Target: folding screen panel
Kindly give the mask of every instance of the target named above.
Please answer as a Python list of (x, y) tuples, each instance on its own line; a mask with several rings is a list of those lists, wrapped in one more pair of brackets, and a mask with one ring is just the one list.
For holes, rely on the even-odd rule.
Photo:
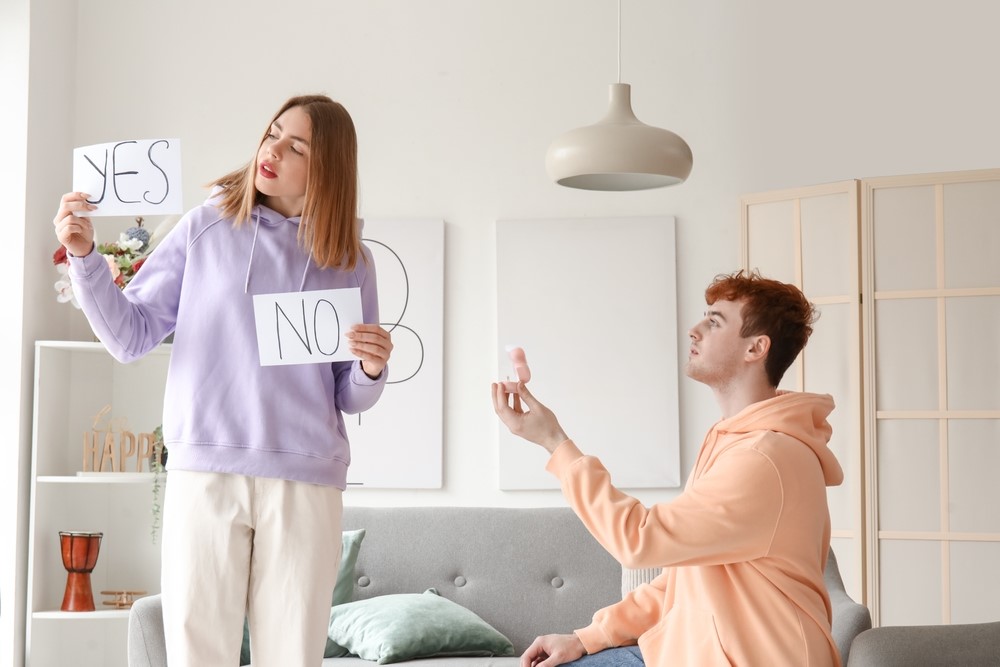
[(743, 268), (758, 269), (766, 277), (797, 285), (821, 313), (806, 348), (782, 379), (781, 389), (832, 394), (837, 407), (830, 417), (833, 433), (830, 446), (844, 469), (845, 483), (828, 490), (833, 546), (848, 591), (860, 601), (864, 587), (863, 551), (864, 547), (861, 390), (860, 367), (860, 274), (858, 254), (859, 215), (857, 181), (849, 181), (827, 185), (751, 195), (741, 199), (744, 257)]
[[(1000, 478), (1000, 169), (866, 179), (743, 197), (744, 266), (801, 286), (822, 314), (808, 347), (786, 377), (782, 387), (832, 393), (837, 403), (832, 446), (846, 471), (845, 485), (829, 493), (834, 545), (849, 591), (868, 605), (876, 625), (969, 623), (1000, 619)], [(846, 444), (837, 434), (845, 433), (855, 441)]]
[(878, 523), (873, 523), (869, 565), (875, 574), (870, 591), (872, 612), (879, 625), (985, 622), (1000, 619), (1000, 488), (1000, 196), (1000, 169), (863, 180), (865, 326), (872, 361), (866, 370), (868, 426), (867, 466), (870, 472), (870, 505)]

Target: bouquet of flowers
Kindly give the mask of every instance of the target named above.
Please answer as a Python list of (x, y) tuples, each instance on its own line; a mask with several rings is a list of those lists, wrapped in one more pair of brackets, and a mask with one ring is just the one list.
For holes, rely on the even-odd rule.
[[(106, 260), (113, 276), (115, 284), (124, 289), (144, 263), (152, 249), (150, 232), (142, 226), (143, 218), (136, 218), (136, 225), (122, 233), (117, 241), (97, 244), (96, 249)], [(61, 303), (69, 302), (77, 308), (81, 308), (73, 292), (72, 283), (68, 273), (69, 259), (65, 248), (60, 245), (53, 255), (53, 262), (59, 274), (59, 278), (54, 285), (57, 295), (57, 301)]]

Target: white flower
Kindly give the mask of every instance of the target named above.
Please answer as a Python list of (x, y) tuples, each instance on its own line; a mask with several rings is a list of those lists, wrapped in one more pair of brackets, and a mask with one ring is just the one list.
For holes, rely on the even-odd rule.
[(61, 270), (62, 277), (54, 283), (54, 287), (57, 292), (57, 302), (62, 303), (70, 302), (75, 307), (79, 309), (80, 305), (76, 299), (73, 290), (71, 281), (69, 276), (65, 270)]
[(145, 245), (140, 239), (127, 237), (125, 233), (121, 233), (118, 243), (119, 247), (129, 250), (133, 252), (137, 252)]

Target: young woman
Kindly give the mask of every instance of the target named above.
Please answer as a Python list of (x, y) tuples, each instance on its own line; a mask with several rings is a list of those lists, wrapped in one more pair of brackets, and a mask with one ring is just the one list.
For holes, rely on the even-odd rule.
[[(204, 204), (190, 211), (158, 246), (123, 292), (114, 284), (106, 260), (96, 252), (87, 193), (64, 194), (54, 222), (58, 239), (70, 253), (73, 288), (95, 333), (115, 357), (124, 363), (142, 357), (175, 331), (164, 404), (163, 433), (168, 452), (169, 481), (163, 517), (162, 594), (168, 656), (171, 665), (238, 665), (244, 615), (249, 616), (254, 666), (321, 664), (341, 544), (342, 497), (350, 455), (343, 416), (371, 408), (382, 394), (392, 345), (390, 335), (379, 324), (375, 269), (371, 253), (361, 244), (357, 210), (357, 145), (353, 121), (341, 105), (322, 95), (290, 98), (271, 119), (249, 164), (215, 181), (212, 195)], [(253, 295), (360, 287), (364, 323), (346, 333), (355, 362), (266, 366), (260, 365)]]

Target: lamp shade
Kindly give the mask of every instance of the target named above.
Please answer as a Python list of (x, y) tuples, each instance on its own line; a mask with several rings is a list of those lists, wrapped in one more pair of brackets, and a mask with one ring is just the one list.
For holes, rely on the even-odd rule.
[(608, 111), (604, 118), (595, 124), (570, 130), (554, 140), (547, 151), (546, 166), (549, 175), (556, 183), (568, 187), (591, 190), (620, 191), (643, 190), (682, 183), (689, 176), (693, 163), (692, 151), (686, 142), (675, 133), (645, 124), (638, 120), (632, 111), (629, 84), (616, 83), (610, 85), (610, 102)]

